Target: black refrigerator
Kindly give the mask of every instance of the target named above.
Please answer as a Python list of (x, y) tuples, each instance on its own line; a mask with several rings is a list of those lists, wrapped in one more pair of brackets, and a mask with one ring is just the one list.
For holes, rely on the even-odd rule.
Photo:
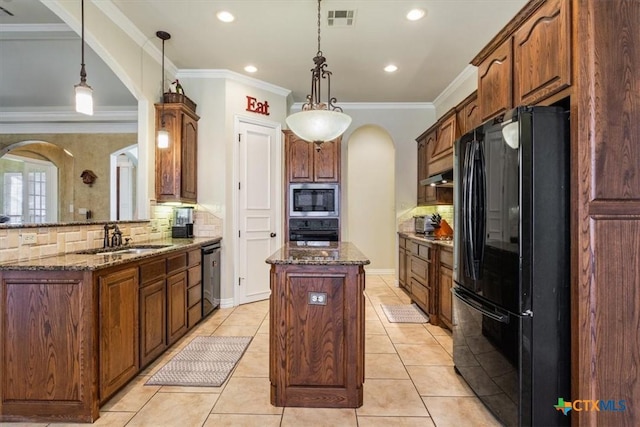
[(557, 426), (570, 424), (570, 416), (555, 408), (559, 398), (570, 401), (570, 312), (569, 135), (569, 113), (560, 107), (525, 107), (514, 109), (464, 135), (456, 141), (454, 154), (455, 246), (453, 353), (456, 372), (462, 375), (480, 399), (505, 426)]

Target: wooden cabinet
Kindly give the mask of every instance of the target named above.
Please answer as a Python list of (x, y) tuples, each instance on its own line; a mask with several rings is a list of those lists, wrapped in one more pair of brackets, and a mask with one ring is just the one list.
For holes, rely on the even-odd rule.
[(456, 107), (457, 121), (456, 119), (459, 131), (459, 135), (463, 135), (473, 130), (483, 123), (482, 122), (480, 115), (477, 92), (475, 91), (465, 99)]
[(166, 282), (167, 290), (167, 344), (171, 345), (185, 334), (187, 330), (187, 271), (185, 270), (187, 265), (187, 253), (183, 252), (178, 254), (167, 257), (167, 278)]
[[(355, 408), (362, 406), (365, 363), (365, 302), (364, 298), (365, 276), (363, 265), (271, 264), (270, 330), (270, 362), (271, 404), (277, 406), (328, 407)], [(321, 303), (312, 303), (309, 293), (315, 293), (325, 300)]]
[(169, 134), (169, 148), (156, 148), (155, 154), (156, 174), (155, 180), (156, 198), (157, 202), (178, 202), (197, 203), (197, 130), (199, 117), (186, 104), (178, 103), (156, 104), (156, 128), (160, 129), (163, 123)]
[(199, 249), (187, 253), (188, 268), (187, 273), (187, 326), (190, 329), (202, 319), (202, 286), (201, 253)]
[(166, 324), (166, 259), (162, 257), (148, 262), (143, 263), (139, 266), (140, 276), (140, 289), (139, 293), (140, 311), (140, 368), (144, 367), (167, 349)]
[(453, 148), (454, 142), (458, 134), (456, 123), (456, 117), (455, 110), (451, 110), (447, 115), (440, 119), (438, 123), (437, 138), (429, 144), (428, 163), (428, 175), (432, 175), (453, 169)]
[(429, 243), (419, 243), (413, 240), (408, 240), (408, 267), (407, 278), (409, 281), (411, 299), (424, 311), (429, 314), (431, 323), (438, 325), (438, 320), (437, 307), (434, 303), (436, 298), (435, 291), (433, 269), (435, 251), (433, 245)]
[(447, 328), (452, 329), (453, 319), (452, 294), (451, 291), (453, 284), (453, 274), (452, 270), (453, 266), (453, 253), (452, 248), (441, 246), (439, 249), (439, 278), (438, 283), (439, 305), (439, 319)]
[(525, 23), (516, 30), (513, 37), (514, 72), (513, 76), (514, 104), (518, 105), (533, 104), (571, 85), (571, 36), (570, 13), (571, 2), (563, 0), (548, 0), (529, 17)]
[(407, 239), (399, 235), (398, 256), (398, 280), (399, 286), (405, 290), (410, 293), (410, 289), (407, 278), (408, 255), (407, 252)]
[(427, 187), (421, 185), (421, 181), (428, 178), (427, 165), (427, 148), (429, 141), (435, 140), (436, 131), (435, 131), (417, 140), (418, 144), (417, 145), (417, 204), (422, 205), (426, 204), (427, 198)]
[(317, 145), (298, 138), (294, 133), (288, 130), (284, 130), (285, 140), (286, 165), (288, 182), (329, 182), (336, 183), (340, 182), (340, 165), (341, 149), (340, 147), (341, 137), (334, 140)]
[(512, 98), (512, 39), (508, 38), (502, 44), (479, 64), (478, 73), (478, 96), (480, 108), (481, 120), (484, 121), (499, 114), (503, 113), (513, 107)]
[(100, 401), (103, 402), (138, 373), (139, 363), (138, 316), (139, 311), (138, 300), (138, 268), (130, 267), (100, 274), (96, 281), (100, 295), (99, 317), (100, 321), (99, 334), (100, 364)]
[(453, 188), (447, 187), (422, 185), (421, 181), (431, 176), (453, 168), (453, 144), (458, 135), (455, 110), (451, 110), (445, 116), (416, 139), (418, 144), (417, 163), (417, 205), (453, 204)]
[(513, 19), (471, 62), (478, 67), (478, 97), (481, 121), (494, 117), (516, 106), (537, 104), (555, 95), (556, 101), (563, 89), (570, 87), (572, 83), (572, 57), (571, 6), (573, 2), (562, 0), (531, 0)]

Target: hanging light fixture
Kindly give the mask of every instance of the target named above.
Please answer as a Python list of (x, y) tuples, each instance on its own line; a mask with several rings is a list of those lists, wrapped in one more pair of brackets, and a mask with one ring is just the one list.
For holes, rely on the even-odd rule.
[(92, 89), (86, 82), (86, 76), (87, 76), (85, 68), (84, 51), (85, 44), (84, 37), (84, 0), (81, 0), (81, 38), (82, 42), (81, 53), (82, 59), (81, 57), (80, 83), (74, 86), (75, 90), (76, 111), (88, 115), (93, 115), (93, 106)]
[(157, 133), (157, 148), (168, 148), (169, 144), (169, 133), (165, 126), (164, 103), (165, 74), (165, 41), (171, 38), (170, 34), (164, 31), (157, 31), (156, 36), (162, 40), (162, 49), (161, 92), (161, 102), (162, 106), (161, 111), (161, 126)]
[[(336, 138), (344, 133), (351, 123), (351, 117), (343, 113), (341, 108), (334, 105), (336, 98), (331, 96), (330, 79), (332, 74), (327, 68), (326, 60), (320, 48), (321, 34), (321, 15), (320, 0), (318, 0), (318, 13), (317, 17), (318, 33), (318, 47), (317, 54), (313, 59), (315, 66), (311, 69), (312, 75), (311, 92), (307, 97), (307, 102), (302, 106), (302, 110), (287, 117), (286, 122), (290, 130), (299, 137), (307, 141), (316, 143), (318, 147), (322, 143)], [(327, 103), (321, 101), (321, 83), (325, 78), (327, 82)]]

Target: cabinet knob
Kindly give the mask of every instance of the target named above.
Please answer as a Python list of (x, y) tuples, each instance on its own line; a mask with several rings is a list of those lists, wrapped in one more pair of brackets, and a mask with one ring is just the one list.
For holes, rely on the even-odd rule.
[(272, 232), (270, 233), (270, 237), (276, 237), (276, 233)]

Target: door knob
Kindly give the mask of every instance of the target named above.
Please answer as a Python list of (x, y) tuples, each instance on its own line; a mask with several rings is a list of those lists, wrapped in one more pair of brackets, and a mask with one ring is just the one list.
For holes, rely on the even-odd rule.
[(273, 237), (271, 238), (276, 237), (276, 233), (272, 233), (274, 232), (270, 233), (270, 237)]

